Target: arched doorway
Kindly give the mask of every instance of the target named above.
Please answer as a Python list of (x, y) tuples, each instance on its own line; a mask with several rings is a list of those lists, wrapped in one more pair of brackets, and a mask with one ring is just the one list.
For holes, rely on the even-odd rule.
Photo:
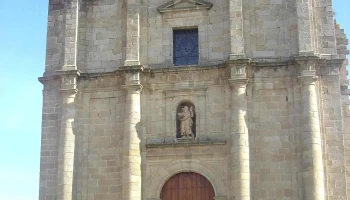
[(203, 176), (199, 174), (191, 172), (184, 172), (175, 175), (168, 179), (164, 185), (161, 192), (160, 196), (161, 200), (213, 200), (215, 195), (213, 187), (209, 181)]

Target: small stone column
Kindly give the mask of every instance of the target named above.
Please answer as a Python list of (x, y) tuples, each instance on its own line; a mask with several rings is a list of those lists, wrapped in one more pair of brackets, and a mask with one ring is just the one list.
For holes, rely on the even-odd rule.
[(305, 60), (301, 61), (298, 61), (301, 69), (301, 76), (298, 78), (302, 87), (301, 91), (302, 93), (302, 116), (301, 121), (303, 130), (301, 135), (302, 153), (303, 200), (324, 200), (325, 196), (324, 189), (325, 191), (324, 180), (324, 171), (322, 155), (322, 146), (320, 130), (320, 122), (319, 118), (316, 88), (317, 77), (315, 75), (315, 65), (318, 60)]
[(72, 200), (73, 180), (74, 165), (75, 143), (75, 136), (73, 130), (73, 125), (75, 117), (75, 97), (78, 91), (76, 85), (77, 81), (77, 77), (80, 75), (79, 71), (75, 71), (73, 72), (61, 72), (61, 79), (62, 80), (61, 87), (61, 91), (62, 103), (61, 107), (62, 111), (61, 126), (59, 142), (58, 169), (57, 199), (60, 200)]
[(229, 59), (232, 60), (241, 59), (245, 57), (244, 46), (243, 24), (243, 4), (242, 0), (229, 0), (229, 8), (230, 26), (231, 50)]
[(246, 96), (246, 86), (248, 82), (245, 71), (247, 63), (236, 63), (239, 65), (233, 65), (231, 68), (231, 78), (229, 81), (232, 91), (232, 102), (231, 109), (232, 107), (231, 124), (232, 129), (231, 136), (231, 148), (230, 152), (231, 158), (231, 164), (230, 168), (231, 176), (232, 181), (231, 182), (233, 199), (238, 200), (250, 200), (250, 186), (249, 141), (247, 124), (246, 122), (247, 104), (245, 96)]
[(125, 75), (126, 77), (126, 82), (124, 88), (126, 92), (126, 100), (124, 128), (123, 151), (123, 164), (122, 185), (123, 189), (122, 200), (141, 200), (141, 157), (140, 146), (141, 138), (140, 133), (138, 129), (141, 118), (141, 104), (140, 99), (141, 95), (142, 87), (139, 80), (140, 72), (138, 71), (126, 71)]

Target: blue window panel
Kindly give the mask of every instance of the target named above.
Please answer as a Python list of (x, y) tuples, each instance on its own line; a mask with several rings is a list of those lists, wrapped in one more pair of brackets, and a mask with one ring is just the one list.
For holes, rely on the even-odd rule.
[(198, 29), (192, 29), (190, 30), (174, 30), (173, 33), (173, 62), (175, 66), (184, 65), (197, 65), (198, 63), (199, 58), (198, 47)]

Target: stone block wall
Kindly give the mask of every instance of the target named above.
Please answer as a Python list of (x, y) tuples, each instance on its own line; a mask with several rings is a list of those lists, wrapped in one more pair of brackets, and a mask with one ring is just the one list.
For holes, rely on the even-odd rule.
[[(68, 23), (73, 23), (66, 20), (71, 16), (74, 21), (74, 8), (69, 15), (65, 15), (64, 0), (50, 2), (47, 46), (46, 73), (53, 72), (65, 64), (65, 55), (69, 50), (65, 38), (69, 36), (76, 31), (78, 44), (77, 59), (78, 68), (82, 71), (90, 73), (99, 72), (109, 72), (114, 71), (123, 66), (125, 58), (126, 38), (126, 23), (125, 18), (127, 11), (125, 2), (113, 0), (95, 0), (81, 1), (79, 9), (77, 30), (65, 31)], [(244, 46), (245, 55), (251, 58), (264, 58), (297, 56), (300, 50), (298, 46), (303, 42), (298, 40), (299, 23), (308, 23), (310, 27), (310, 40), (314, 53), (330, 56), (337, 53), (333, 17), (334, 13), (330, 1), (315, 1), (309, 5), (310, 13), (305, 22), (298, 22), (297, 3), (292, 0), (286, 1), (258, 1), (254, 2), (244, 1), (242, 7)], [(230, 55), (230, 30), (230, 11), (229, 0), (208, 0), (214, 6), (208, 10), (186, 11), (159, 13), (157, 8), (168, 1), (158, 1), (146, 0), (140, 2), (140, 14), (139, 35), (140, 43), (138, 51), (141, 63), (145, 66), (156, 67), (172, 67), (172, 56), (173, 52), (172, 39), (173, 29), (198, 27), (199, 36), (200, 65), (207, 65), (219, 63), (223, 60), (227, 60)]]
[(342, 116), (342, 123), (343, 127), (342, 132), (343, 132), (344, 148), (345, 171), (346, 175), (347, 189), (347, 195), (350, 195), (349, 183), (350, 179), (349, 177), (350, 169), (349, 165), (350, 161), (350, 133), (349, 129), (350, 125), (349, 122), (350, 114), (349, 109), (350, 111), (350, 104), (349, 100), (350, 90), (347, 88), (349, 87), (348, 72), (347, 67), (349, 63), (346, 57), (349, 53), (347, 46), (348, 44), (348, 40), (343, 29), (341, 29), (340, 25), (335, 22), (335, 28), (337, 47), (337, 51), (341, 58), (346, 59), (340, 67), (340, 92), (341, 96)]
[(289, 0), (285, 1), (243, 1), (244, 28), (245, 48), (246, 55), (257, 58), (262, 57), (266, 58), (277, 57), (287, 57), (295, 55), (298, 53), (298, 24), (296, 13), (296, 4), (294, 0)]
[(229, 41), (228, 6), (228, 1), (223, 0), (215, 1), (210, 0), (209, 2), (213, 3), (213, 7), (209, 10), (188, 11), (172, 12), (160, 14), (157, 9), (158, 7), (167, 2), (168, 1), (145, 1), (145, 19), (141, 25), (141, 30), (145, 30), (141, 33), (141, 41), (143, 41), (141, 47), (141, 61), (147, 65), (151, 66), (154, 65), (164, 67), (169, 67), (173, 66), (172, 61), (173, 47), (172, 43), (173, 37), (173, 29), (198, 27), (199, 41), (199, 51), (200, 56), (199, 61), (199, 65), (206, 65), (220, 61), (228, 58)]
[[(137, 199), (158, 200), (162, 185), (173, 175), (180, 172), (192, 171), (200, 173), (212, 183), (215, 191), (216, 199), (347, 199), (350, 194), (349, 178), (350, 142), (349, 129), (350, 105), (346, 66), (347, 38), (338, 25), (334, 25), (331, 1), (269, 0), (256, 1), (224, 0), (208, 0), (206, 9), (186, 9), (193, 4), (183, 1), (182, 10), (160, 13), (159, 7), (169, 1), (163, 0), (120, 1), (116, 0), (50, 0), (47, 46), (47, 58), (44, 76), (39, 79), (44, 85), (44, 91), (40, 185), (40, 200), (56, 200)], [(173, 67), (173, 29), (199, 28), (199, 65)], [(194, 104), (196, 138), (187, 143), (182, 143), (176, 137), (178, 106), (186, 101)]]
[(40, 199), (48, 199), (52, 200), (57, 198), (57, 176), (58, 164), (59, 142), (59, 132), (61, 124), (61, 111), (59, 87), (59, 82), (56, 80), (51, 80), (47, 82), (43, 82), (45, 85), (43, 93), (43, 100), (42, 123), (41, 152), (40, 169), (40, 194), (39, 192)]
[(224, 135), (228, 128), (226, 124), (230, 122), (227, 116), (231, 116), (226, 111), (225, 107), (229, 106), (229, 100), (226, 95), (230, 88), (224, 80), (226, 70), (217, 67), (211, 68), (207, 67), (196, 70), (190, 70), (186, 69), (178, 71), (170, 71), (166, 73), (162, 73), (155, 71), (153, 76), (145, 76), (144, 83), (145, 88), (143, 92), (142, 117), (143, 120), (142, 125), (146, 131), (147, 138), (150, 140), (154, 139), (159, 140), (173, 140), (176, 133), (176, 121), (177, 115), (176, 110), (180, 103), (184, 101), (189, 101), (195, 104), (197, 137), (206, 137), (215, 135), (219, 137)]
[(122, 20), (125, 15), (126, 11), (122, 1), (98, 1), (95, 0), (91, 1), (83, 1), (81, 8), (81, 21), (84, 23), (80, 23), (79, 44), (80, 59), (78, 63), (79, 69), (82, 71), (90, 73), (101, 72), (108, 72), (115, 71), (118, 67), (122, 66), (122, 60), (126, 58), (123, 54), (123, 48), (125, 48), (125, 41), (123, 38), (125, 35), (125, 26), (123, 20)]
[(46, 59), (45, 72), (50, 73), (54, 72), (59, 69), (63, 63), (62, 56), (64, 49), (63, 50), (64, 30), (64, 20), (63, 22), (64, 16), (64, 0), (58, 0), (56, 1), (51, 1), (49, 5), (48, 22), (47, 36)]
[(76, 147), (78, 151), (75, 164), (76, 172), (76, 199), (121, 199), (122, 186), (121, 181), (123, 134), (125, 95), (121, 88), (121, 84), (122, 78), (114, 75), (96, 78), (98, 77), (86, 77), (80, 82), (81, 92), (78, 98), (79, 109), (77, 119), (77, 141)]

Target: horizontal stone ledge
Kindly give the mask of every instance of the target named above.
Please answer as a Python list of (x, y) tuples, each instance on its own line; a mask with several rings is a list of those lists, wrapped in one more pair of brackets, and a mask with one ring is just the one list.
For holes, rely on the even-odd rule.
[(222, 138), (200, 138), (196, 138), (192, 140), (177, 140), (179, 139), (168, 140), (162, 139), (164, 140), (157, 140), (147, 141), (146, 146), (146, 148), (156, 148), (175, 147), (183, 147), (202, 146), (221, 145), (226, 145), (226, 139)]

